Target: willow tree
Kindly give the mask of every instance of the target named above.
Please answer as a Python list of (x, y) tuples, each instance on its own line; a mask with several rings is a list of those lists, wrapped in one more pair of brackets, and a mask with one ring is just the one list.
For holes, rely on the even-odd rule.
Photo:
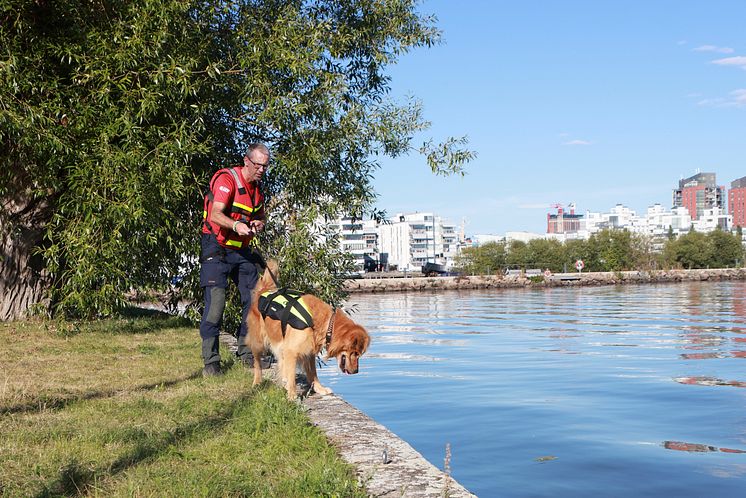
[(238, 162), (248, 141), (263, 141), (273, 150), (273, 163), (268, 176), (271, 228), (262, 244), (286, 259), (288, 274), (331, 293), (336, 285), (333, 276), (340, 254), (313, 229), (314, 221), (346, 212), (359, 214), (370, 208), (375, 195), (371, 183), (380, 157), (419, 151), (435, 174), (459, 173), (471, 155), (460, 138), (414, 145), (414, 137), (427, 128), (418, 100), (392, 101), (386, 69), (408, 50), (437, 43), (440, 37), (433, 18), (419, 14), (412, 0), (185, 1), (181, 0), (0, 0), (0, 290), (0, 320), (23, 316), (29, 309), (80, 316), (100, 316), (117, 311), (129, 289), (161, 287), (175, 274), (193, 274), (201, 212), (201, 193), (215, 169)]

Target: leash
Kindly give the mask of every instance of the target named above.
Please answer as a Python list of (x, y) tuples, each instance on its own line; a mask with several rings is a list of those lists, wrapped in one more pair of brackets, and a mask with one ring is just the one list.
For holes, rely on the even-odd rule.
[(252, 253), (258, 257), (260, 266), (264, 269), (269, 272), (272, 279), (278, 289), (280, 286), (279, 281), (277, 277), (268, 266), (260, 250), (256, 247), (251, 247)]
[(331, 341), (332, 335), (333, 330), (334, 322), (336, 316), (336, 312), (337, 308), (334, 306), (332, 306), (332, 316), (331, 316), (326, 334), (326, 342), (325, 346), (328, 352)]

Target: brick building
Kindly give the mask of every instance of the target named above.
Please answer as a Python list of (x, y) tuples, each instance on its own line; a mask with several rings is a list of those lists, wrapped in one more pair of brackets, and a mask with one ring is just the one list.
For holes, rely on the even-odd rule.
[(728, 193), (728, 213), (732, 218), (732, 226), (737, 226), (746, 227), (746, 177), (743, 177), (731, 182), (730, 189)]
[(699, 219), (704, 213), (706, 209), (719, 208), (725, 211), (724, 202), (724, 196), (725, 188), (716, 184), (716, 177), (715, 173), (699, 173), (691, 177), (680, 180), (678, 188), (673, 191), (673, 207), (686, 207), (690, 214), (693, 221)]

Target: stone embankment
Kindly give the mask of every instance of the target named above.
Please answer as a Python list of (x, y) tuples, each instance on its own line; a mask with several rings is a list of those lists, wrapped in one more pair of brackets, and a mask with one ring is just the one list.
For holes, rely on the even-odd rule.
[(677, 282), (692, 281), (746, 280), (746, 268), (728, 269), (666, 270), (568, 273), (547, 274), (536, 276), (514, 275), (444, 276), (432, 277), (380, 278), (369, 278), (349, 280), (345, 282), (346, 290), (352, 293), (365, 293), (411, 291), (506, 288), (536, 287), (585, 286)]

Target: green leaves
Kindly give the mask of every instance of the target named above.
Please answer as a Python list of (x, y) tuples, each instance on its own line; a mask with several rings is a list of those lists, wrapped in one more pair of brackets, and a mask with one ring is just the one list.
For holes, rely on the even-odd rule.
[(717, 229), (706, 234), (692, 231), (676, 239), (667, 241), (664, 253), (666, 262), (672, 266), (679, 266), (686, 269), (691, 268), (717, 268), (734, 267), (743, 263), (744, 251), (740, 236)]
[(464, 166), (476, 157), (476, 153), (465, 148), (468, 143), (467, 137), (454, 138), (452, 137), (439, 144), (434, 144), (432, 140), (425, 142), (419, 150), (420, 153), (426, 156), (428, 164), (434, 174), (444, 176), (455, 174), (464, 175)]
[[(187, 275), (184, 291), (191, 298), (201, 294), (195, 285), (196, 252), (202, 209), (202, 191), (215, 170), (238, 163), (248, 142), (262, 141), (271, 147), (273, 164), (265, 185), (271, 204), (268, 233), (261, 239), (268, 253), (282, 257), (288, 280), (301, 288), (312, 287), (331, 300), (340, 300), (338, 276), (348, 268), (347, 260), (317, 226), (318, 219), (369, 210), (375, 197), (372, 185), (379, 155), (395, 156), (413, 151), (412, 137), (430, 128), (417, 101), (390, 102), (387, 69), (404, 52), (440, 41), (433, 19), (418, 15), (414, 0), (226, 1), (137, 0), (129, 2), (33, 2), (5, 0), (0, 9), (0, 196), (18, 199), (43, 198), (48, 209), (35, 215), (35, 228), (43, 228), (44, 239), (35, 241), (55, 279), (49, 294), (57, 312), (86, 317), (111, 314), (122, 305), (124, 294), (132, 289), (170, 289), (168, 282), (175, 275)], [(419, 149), (435, 174), (463, 174), (463, 166), (474, 157), (463, 138), (426, 143)], [(6, 210), (0, 217), (3, 224), (21, 228), (20, 218)]]

